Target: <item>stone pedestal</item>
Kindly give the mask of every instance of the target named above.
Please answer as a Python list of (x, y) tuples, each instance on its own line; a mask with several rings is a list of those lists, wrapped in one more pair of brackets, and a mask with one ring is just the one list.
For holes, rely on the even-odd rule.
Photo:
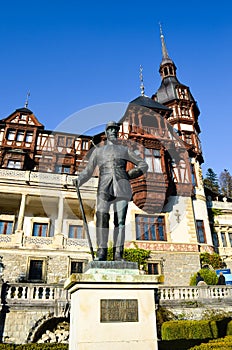
[(70, 342), (69, 350), (139, 350), (143, 349), (150, 350), (158, 350), (157, 341), (155, 307), (154, 290), (156, 281), (156, 276), (144, 275), (140, 275), (136, 263), (116, 262), (101, 262), (93, 261), (88, 267), (87, 271), (83, 274), (72, 275), (66, 282), (65, 287), (71, 294)]

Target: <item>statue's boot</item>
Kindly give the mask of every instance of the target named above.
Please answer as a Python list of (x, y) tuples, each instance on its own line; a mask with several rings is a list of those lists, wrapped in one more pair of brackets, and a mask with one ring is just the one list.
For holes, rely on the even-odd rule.
[(96, 212), (96, 231), (97, 245), (98, 247), (96, 256), (95, 260), (102, 261), (106, 261), (107, 259), (107, 248), (109, 232), (109, 221), (110, 215), (107, 213)]
[(118, 261), (124, 261), (123, 256), (124, 249), (125, 235), (125, 225), (117, 227), (115, 227), (114, 232), (114, 237), (113, 256), (113, 260)]

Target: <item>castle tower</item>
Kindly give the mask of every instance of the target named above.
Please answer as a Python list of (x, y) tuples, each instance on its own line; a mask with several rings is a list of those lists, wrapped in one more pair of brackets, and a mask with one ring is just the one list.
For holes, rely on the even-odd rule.
[(199, 251), (203, 251), (207, 250), (207, 245), (212, 245), (212, 237), (211, 237), (207, 211), (206, 206), (206, 200), (203, 186), (201, 165), (204, 161), (203, 159), (200, 140), (199, 136), (200, 132), (200, 128), (198, 123), (198, 119), (200, 112), (197, 103), (191, 93), (189, 87), (179, 82), (176, 73), (177, 68), (174, 62), (169, 56), (161, 26), (160, 27), (160, 34), (162, 50), (162, 59), (159, 70), (161, 77), (161, 84), (157, 91), (151, 98), (171, 109), (172, 109), (172, 114), (168, 116), (168, 121), (172, 126), (184, 143), (188, 152), (192, 176), (193, 191), (192, 202), (195, 219), (195, 224), (199, 246)]

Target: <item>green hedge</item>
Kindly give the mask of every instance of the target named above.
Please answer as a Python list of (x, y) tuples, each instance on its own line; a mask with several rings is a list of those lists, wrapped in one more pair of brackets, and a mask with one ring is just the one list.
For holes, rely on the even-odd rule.
[(0, 342), (0, 350), (68, 350), (68, 344), (52, 343), (46, 343), (42, 344), (32, 343), (19, 345), (7, 344), (1, 344)]
[(227, 334), (228, 336), (232, 336), (232, 320), (228, 323), (227, 328)]
[(221, 338), (213, 340), (211, 340), (207, 343), (204, 343), (200, 345), (190, 348), (189, 350), (225, 350), (232, 349), (232, 336), (226, 336), (225, 338)]
[(163, 323), (161, 329), (161, 334), (162, 340), (188, 339), (198, 339), (217, 338), (218, 332), (217, 326), (215, 321), (202, 320), (200, 321), (194, 321), (180, 320), (178, 321), (168, 321)]

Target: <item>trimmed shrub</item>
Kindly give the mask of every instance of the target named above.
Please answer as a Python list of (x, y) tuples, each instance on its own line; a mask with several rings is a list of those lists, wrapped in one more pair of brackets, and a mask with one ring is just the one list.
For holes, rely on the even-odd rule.
[[(138, 263), (138, 267), (143, 266), (144, 271), (148, 270), (147, 269), (147, 261), (150, 256), (150, 252), (151, 251), (140, 248), (137, 247), (136, 243), (134, 243), (135, 248), (125, 248), (124, 251), (124, 259), (127, 261), (133, 262), (137, 262)], [(108, 249), (107, 260), (113, 261), (113, 248), (111, 245)]]
[[(216, 285), (218, 281), (218, 279), (217, 275), (215, 271), (212, 271), (208, 269), (204, 268), (199, 271), (200, 275), (204, 278), (204, 282), (205, 281), (207, 285)], [(196, 285), (196, 281), (197, 273), (195, 273), (190, 279), (190, 286), (192, 286)]]
[(35, 343), (23, 344), (19, 345), (9, 344), (0, 343), (0, 350), (68, 350), (68, 344), (52, 343), (47, 343), (41, 344)]
[(228, 336), (232, 336), (232, 320), (228, 323), (227, 328), (227, 334)]
[(31, 343), (27, 344), (17, 345), (15, 348), (15, 350), (68, 350), (68, 344), (54, 343), (45, 343), (41, 344), (35, 343)]
[(232, 336), (226, 336), (225, 338), (221, 338), (213, 340), (211, 340), (207, 343), (204, 343), (197, 346), (195, 346), (189, 349), (190, 350), (225, 350), (232, 349)]
[(194, 321), (181, 320), (179, 321), (167, 321), (162, 324), (161, 333), (162, 340), (188, 339), (202, 339), (217, 338), (218, 334), (217, 326), (215, 321), (206, 321), (208, 320)]

